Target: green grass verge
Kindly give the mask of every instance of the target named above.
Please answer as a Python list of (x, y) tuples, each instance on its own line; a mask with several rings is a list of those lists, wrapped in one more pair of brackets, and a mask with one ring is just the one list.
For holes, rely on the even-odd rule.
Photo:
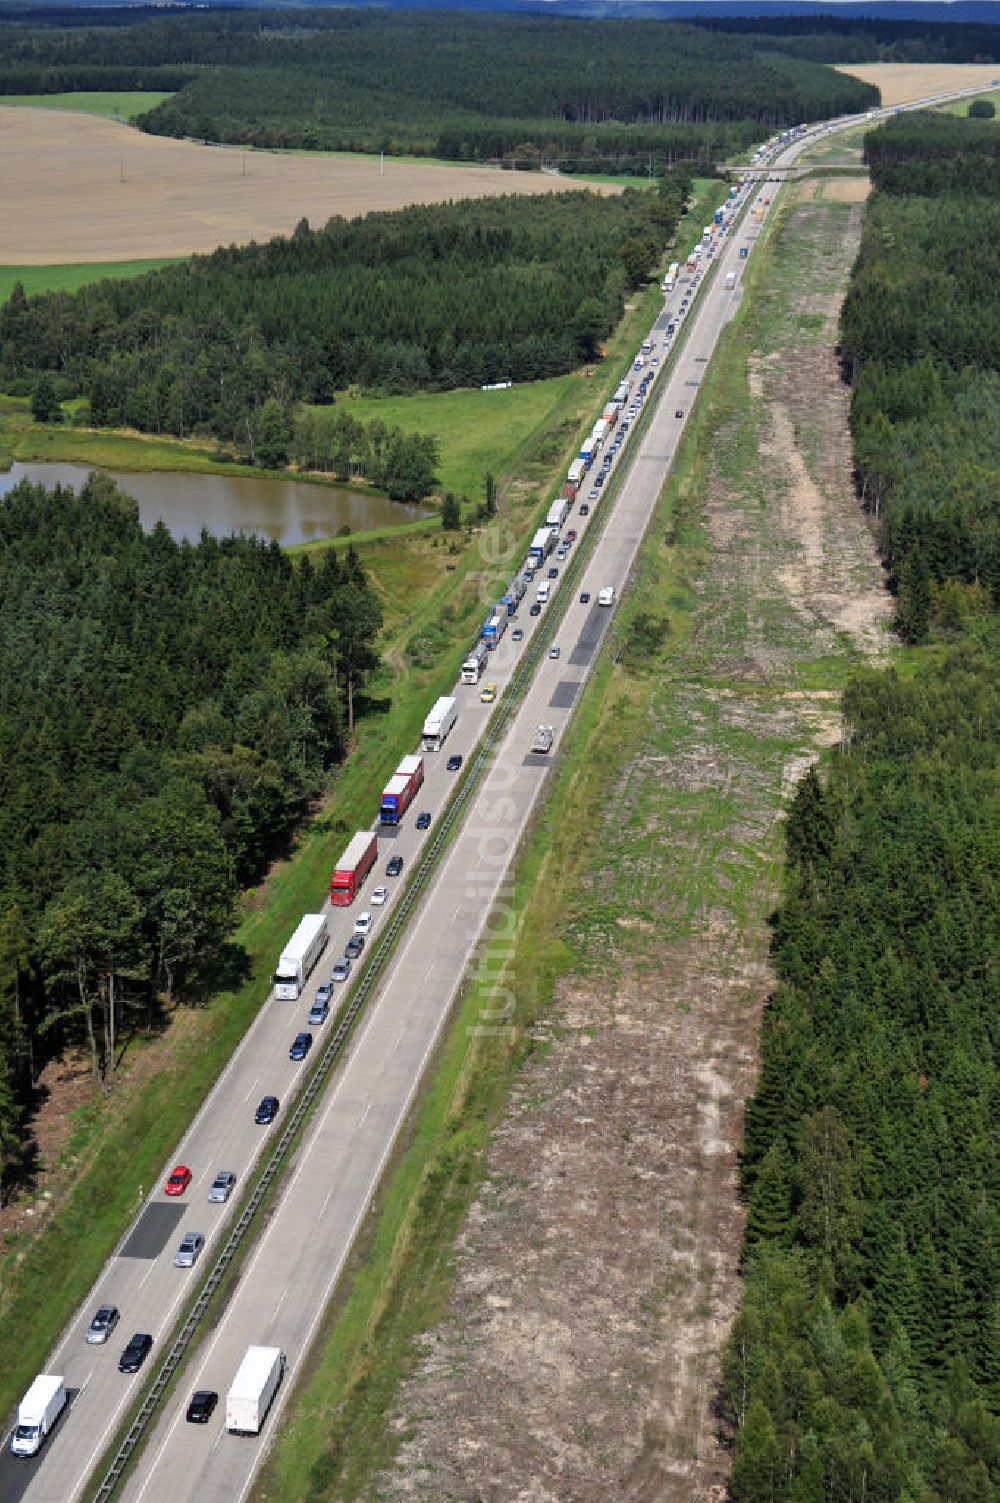
[(16, 282), (21, 282), (28, 296), (56, 291), (75, 291), (79, 288), (109, 278), (125, 278), (132, 277), (173, 264), (185, 258), (161, 258), (135, 261), (36, 266), (0, 266), (0, 302), (8, 299)]
[(0, 96), (0, 106), (10, 106), (80, 112), (130, 120), (160, 104), (173, 95), (169, 92), (119, 90), (121, 91), (84, 91), (31, 95), (25, 94)]

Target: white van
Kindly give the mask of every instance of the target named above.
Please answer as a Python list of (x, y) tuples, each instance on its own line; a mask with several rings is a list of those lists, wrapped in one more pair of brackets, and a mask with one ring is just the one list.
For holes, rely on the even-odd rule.
[(550, 593), (550, 583), (544, 582), (537, 587), (536, 594), (536, 600), (540, 603), (547, 603)]
[(613, 587), (609, 586), (601, 589), (598, 596), (598, 606), (610, 607), (614, 604), (615, 592)]

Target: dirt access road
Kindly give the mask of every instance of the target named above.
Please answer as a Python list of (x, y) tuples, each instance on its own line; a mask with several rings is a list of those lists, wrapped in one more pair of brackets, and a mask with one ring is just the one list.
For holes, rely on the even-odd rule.
[(1000, 79), (1000, 64), (855, 64), (839, 66), (838, 70), (880, 88), (883, 106), (890, 107), (951, 90), (975, 87), (989, 89), (994, 80)]
[[(577, 185), (547, 174), (505, 172), (498, 169), (403, 162), (351, 156), (254, 152), (147, 135), (123, 123), (81, 113), (0, 107), (0, 175), (6, 207), (0, 219), (0, 265), (56, 265), (175, 257), (290, 233), (303, 216), (318, 228), (334, 215), (349, 217), (421, 203), (512, 193), (547, 193)], [(619, 191), (603, 184), (594, 191)]]
[(743, 1104), (753, 1085), (760, 1014), (770, 986), (767, 919), (776, 897), (782, 811), (794, 784), (821, 746), (837, 735), (839, 686), (853, 663), (882, 660), (891, 650), (890, 609), (871, 538), (852, 495), (846, 392), (834, 356), (837, 314), (860, 235), (861, 206), (829, 196), (795, 201), (744, 325), (719, 352), (703, 462), (672, 488), (673, 513), (660, 519), (638, 581), (641, 609), (671, 623), (666, 647), (648, 670), (616, 667), (582, 767), (603, 767), (584, 814), (567, 789), (561, 817), (596, 822), (594, 855), (582, 877), (561, 868), (557, 831), (545, 880), (563, 894), (553, 940), (571, 933), (578, 963), (564, 975), (492, 1144), (485, 1181), (454, 1249), (455, 1283), (447, 1315), (420, 1343), (418, 1366), (394, 1413), (397, 1459), (363, 1495), (391, 1503), (711, 1503), (724, 1497), (728, 1458), (714, 1415), (721, 1345), (738, 1303), (742, 1212), (736, 1191)]

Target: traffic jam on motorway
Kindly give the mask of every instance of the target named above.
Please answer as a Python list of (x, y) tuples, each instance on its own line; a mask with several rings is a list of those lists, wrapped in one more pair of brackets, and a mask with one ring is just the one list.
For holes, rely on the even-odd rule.
[[(456, 693), (438, 698), (424, 721), (420, 749), (404, 756), (385, 786), (373, 827), (354, 834), (334, 867), (323, 912), (305, 914), (282, 951), (272, 979), (275, 1000), (300, 1002), (320, 961), (340, 930), (330, 971), (313, 989), (302, 1026), (289, 1025), (288, 1059), (297, 1065), (309, 1059), (316, 1036), (342, 997), (383, 912), (400, 890), (392, 881), (404, 873), (404, 855), (393, 851), (380, 873), (379, 839), (396, 838), (408, 814), (417, 833), (431, 829), (435, 811), (428, 807), (429, 761), (446, 748), (457, 724), (463, 687), (471, 686), (486, 707), (496, 702), (500, 675), (507, 679), (521, 649), (496, 655), (510, 628), (510, 644), (523, 644), (531, 624), (551, 603), (562, 566), (596, 510), (710, 263), (756, 182), (752, 171), (731, 190), (684, 265), (672, 263), (663, 279), (664, 308), (622, 380), (569, 467), (565, 482), (509, 586), (485, 614), (476, 643), (464, 661)], [(225, 1428), (232, 1433), (258, 1434), (285, 1372), (286, 1356), (278, 1348), (250, 1345), (235, 1375), (224, 1405)], [(19, 1406), (9, 1449), (19, 1457), (36, 1456), (67, 1406), (69, 1392), (66, 1377), (43, 1373), (35, 1379)], [(109, 1344), (123, 1314), (110, 1299), (103, 1299), (85, 1329), (85, 1342), (97, 1348)], [(155, 1344), (148, 1330), (129, 1334), (117, 1363), (122, 1374), (138, 1374)], [(177, 1269), (189, 1270), (199, 1262), (207, 1243), (204, 1230), (187, 1229), (169, 1255)], [(210, 1423), (220, 1398), (216, 1392), (200, 1389), (189, 1398), (185, 1419), (198, 1425)], [(191, 1167), (181, 1162), (169, 1170), (162, 1191), (172, 1204), (186, 1196), (194, 1178)], [(217, 1169), (206, 1195), (211, 1204), (226, 1204), (237, 1185), (237, 1169)], [(281, 1118), (281, 1099), (264, 1091), (253, 1108), (253, 1122), (264, 1130)], [(798, 130), (767, 143), (752, 158), (757, 170), (798, 135)], [(442, 774), (456, 773), (484, 726), (477, 718), (470, 746), (448, 752)], [(553, 747), (553, 727), (538, 725), (527, 750), (544, 755)], [(614, 606), (621, 583), (606, 582), (597, 592), (597, 608)], [(769, 198), (757, 202), (752, 219), (759, 225)], [(337, 923), (338, 909), (352, 909), (343, 928)], [(738, 274), (728, 271), (723, 285), (735, 289)], [(527, 600), (529, 623), (518, 624), (518, 615)], [(553, 641), (547, 659), (559, 660), (561, 648)], [(590, 606), (590, 593), (582, 590), (577, 604)], [(362, 908), (362, 891), (370, 878), (372, 885)], [(750, 246), (740, 246), (741, 268)]]

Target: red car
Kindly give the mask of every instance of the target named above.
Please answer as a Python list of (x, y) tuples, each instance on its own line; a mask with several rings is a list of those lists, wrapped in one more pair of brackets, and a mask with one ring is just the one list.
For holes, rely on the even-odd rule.
[(165, 1193), (169, 1196), (179, 1196), (184, 1194), (192, 1179), (192, 1174), (189, 1168), (179, 1164), (172, 1171), (165, 1184)]

